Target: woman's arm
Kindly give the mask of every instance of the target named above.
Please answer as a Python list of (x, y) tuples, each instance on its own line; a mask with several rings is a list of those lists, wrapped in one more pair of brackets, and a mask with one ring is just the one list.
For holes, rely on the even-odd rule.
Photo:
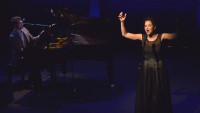
[(177, 37), (177, 33), (163, 33), (161, 39), (161, 40), (165, 39), (170, 40), (175, 39)]
[(128, 38), (134, 40), (142, 40), (142, 34), (135, 34), (127, 32), (126, 28), (125, 27), (124, 20), (125, 22), (126, 16), (128, 14), (124, 14), (123, 16), (123, 12), (121, 12), (118, 17), (121, 23), (121, 32), (123, 37)]
[(174, 33), (163, 33), (161, 37), (161, 40), (165, 39), (170, 40), (177, 38), (179, 33), (179, 27), (178, 26), (179, 22), (177, 17), (176, 19), (176, 32)]

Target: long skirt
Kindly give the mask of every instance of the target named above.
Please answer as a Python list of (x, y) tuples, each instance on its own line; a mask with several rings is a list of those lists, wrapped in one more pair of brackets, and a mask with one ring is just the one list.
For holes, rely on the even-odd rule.
[(148, 59), (144, 60), (139, 72), (138, 82), (137, 85), (136, 98), (135, 109), (135, 113), (172, 113), (172, 108), (170, 92), (169, 84), (169, 80), (168, 75), (166, 69), (163, 64), (162, 60), (157, 61), (154, 59)]

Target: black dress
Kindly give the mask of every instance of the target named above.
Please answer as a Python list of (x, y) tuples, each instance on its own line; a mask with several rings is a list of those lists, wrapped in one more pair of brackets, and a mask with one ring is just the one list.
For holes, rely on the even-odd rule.
[(149, 41), (146, 37), (146, 35), (143, 35), (143, 41), (144, 56), (144, 60), (140, 69), (137, 87), (135, 109), (135, 113), (172, 113), (172, 109), (170, 93), (169, 85), (169, 81), (166, 69), (165, 68), (161, 59), (160, 53), (161, 45), (161, 35), (163, 34), (158, 34), (158, 38), (154, 41)]

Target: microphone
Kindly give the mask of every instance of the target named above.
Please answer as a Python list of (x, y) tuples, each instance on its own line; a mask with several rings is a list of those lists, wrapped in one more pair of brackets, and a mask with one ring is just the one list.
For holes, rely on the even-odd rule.
[(27, 18), (23, 18), (22, 21), (23, 24), (26, 25), (35, 25), (30, 23), (25, 23), (26, 19)]
[(27, 23), (23, 23), (24, 25), (37, 26), (45, 27), (49, 27), (50, 25), (37, 24)]
[(26, 20), (24, 17), (22, 20), (22, 22), (23, 24)]
[(55, 25), (57, 24), (48, 25), (38, 24), (29, 23), (25, 23), (26, 19), (27, 18), (23, 18), (22, 21), (23, 24), (26, 25), (35, 26), (48, 27), (53, 27)]
[(156, 47), (155, 49), (156, 45), (154, 44), (153, 43), (152, 47), (155, 58), (158, 63), (159, 58), (158, 60), (158, 56), (156, 52)]

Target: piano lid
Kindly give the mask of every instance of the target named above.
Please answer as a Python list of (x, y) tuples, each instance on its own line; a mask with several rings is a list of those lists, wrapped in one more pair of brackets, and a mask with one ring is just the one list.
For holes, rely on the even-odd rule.
[(76, 15), (69, 12), (68, 10), (64, 9), (59, 9), (55, 10), (55, 8), (51, 13), (56, 19), (56, 25), (49, 30), (48, 29), (48, 34), (50, 35), (45, 35), (45, 37), (51, 37), (46, 39), (52, 39), (47, 41), (50, 43), (56, 43), (58, 42), (57, 38), (65, 38), (67, 37), (72, 38), (72, 41), (77, 44), (84, 45), (106, 44), (112, 41), (115, 36), (116, 36), (115, 32), (117, 29), (114, 24), (110, 22), (105, 19), (93, 17), (81, 16)]

